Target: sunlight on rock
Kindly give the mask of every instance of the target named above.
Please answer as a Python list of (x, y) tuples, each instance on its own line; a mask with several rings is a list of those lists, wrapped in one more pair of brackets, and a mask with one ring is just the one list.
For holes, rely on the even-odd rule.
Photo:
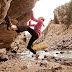
[(35, 50), (39, 50), (44, 49), (50, 47), (46, 44), (35, 44), (32, 48)]
[[(72, 0), (0, 0), (0, 72), (72, 72)], [(46, 26), (44, 28), (42, 25), (41, 36), (37, 37), (39, 38), (35, 40), (36, 36), (34, 33), (30, 33), (34, 30), (27, 29), (28, 35), (25, 31), (25, 29), (22, 30), (25, 32), (21, 33), (18, 33), (18, 34), (14, 31), (8, 31), (7, 28), (8, 24), (10, 29), (10, 23), (11, 23), (18, 26), (19, 25), (28, 25), (29, 27), (29, 22), (32, 18), (33, 19), (31, 16), (32, 9), (34, 13), (34, 16), (37, 20), (40, 16), (44, 17), (45, 21), (42, 23)], [(11, 22), (7, 23), (7, 24), (3, 21), (6, 19), (4, 19), (6, 15), (8, 16)], [(35, 54), (34, 55), (32, 51), (29, 47), (28, 49), (29, 42), (30, 44), (35, 51), (37, 53)], [(34, 23), (32, 19), (32, 24), (36, 24), (38, 23)], [(37, 28), (40, 28), (39, 30), (38, 31), (41, 29), (39, 24), (39, 26)], [(19, 29), (18, 27), (17, 32)], [(33, 28), (35, 30), (32, 26), (31, 28)], [(33, 40), (32, 38), (33, 35)], [(31, 44), (32, 41), (32, 46)], [(30, 41), (31, 39), (31, 43)]]

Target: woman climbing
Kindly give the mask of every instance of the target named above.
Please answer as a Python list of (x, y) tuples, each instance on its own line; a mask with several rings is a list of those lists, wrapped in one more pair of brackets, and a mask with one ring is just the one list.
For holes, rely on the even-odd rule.
[[(35, 40), (38, 39), (39, 36), (41, 35), (41, 28), (42, 28), (42, 25), (44, 26), (43, 21), (44, 21), (44, 18), (43, 17), (39, 17), (39, 19), (38, 20), (34, 18), (34, 15), (33, 15), (33, 10), (31, 14), (31, 19), (35, 21), (38, 23), (36, 25), (35, 24), (34, 25), (31, 25), (31, 21), (29, 21), (29, 26), (23, 26), (24, 25), (16, 26), (16, 25), (10, 24), (10, 21), (8, 25), (10, 25), (8, 27), (10, 26), (11, 29), (15, 30), (17, 33), (24, 32), (24, 31), (28, 31), (32, 36), (28, 44), (27, 49), (29, 49), (30, 51), (33, 52), (33, 54), (36, 54), (36, 58), (38, 58), (39, 55), (38, 54), (36, 54), (36, 52), (31, 48), (32, 44)], [(29, 27), (29, 26), (34, 26), (34, 30)], [(8, 17), (7, 17), (8, 18)], [(8, 23), (8, 22), (7, 23)]]
[(12, 24), (9, 19), (7, 15), (5, 18), (5, 20), (7, 24), (7, 29), (9, 29), (9, 28), (17, 32), (18, 33), (26, 31), (28, 31), (32, 36), (28, 44), (27, 49), (28, 49), (34, 54), (36, 54), (36, 58), (38, 58), (39, 55), (37, 54), (36, 53), (31, 47), (32, 43), (38, 38), (38, 34), (32, 29), (28, 26), (27, 25), (25, 26), (22, 25), (18, 26)]
[(43, 23), (44, 22), (44, 18), (42, 17), (37, 18), (39, 19), (35, 19), (33, 12), (32, 10), (31, 12), (31, 20), (35, 21), (36, 22), (38, 23), (36, 24), (31, 24), (31, 21), (29, 21), (29, 26), (35, 27), (34, 28), (34, 29), (38, 34), (38, 38), (41, 34), (41, 30), (43, 25), (45, 27)]
[(36, 32), (28, 26), (26, 25), (27, 26), (19, 25), (21, 26), (12, 25), (11, 23), (11, 29), (15, 30), (17, 33), (24, 32), (24, 31), (28, 31), (32, 36), (28, 44), (27, 49), (28, 49), (34, 54), (36, 54), (36, 58), (38, 58), (38, 56), (35, 51), (31, 48), (32, 43), (38, 38), (38, 36), (37, 32)]

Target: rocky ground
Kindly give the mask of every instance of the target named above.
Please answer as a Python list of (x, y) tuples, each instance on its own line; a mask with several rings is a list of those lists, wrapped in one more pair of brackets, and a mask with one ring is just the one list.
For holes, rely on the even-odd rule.
[[(38, 55), (39, 53), (39, 57), (37, 60), (34, 55), (30, 52), (26, 48), (28, 42), (27, 42), (22, 41), (25, 40), (25, 37), (24, 35), (25, 34), (20, 34), (15, 40), (12, 44), (12, 48), (18, 52), (16, 54), (9, 52), (11, 51), (6, 51), (5, 47), (4, 49), (3, 47), (0, 51), (0, 56), (1, 54), (0, 58), (3, 59), (5, 59), (5, 63), (4, 61), (0, 62), (0, 72), (21, 72), (19, 71), (24, 72), (72, 72), (72, 31), (71, 33), (72, 29), (72, 23), (68, 29), (66, 29), (64, 25), (51, 24), (49, 28), (47, 29), (48, 31), (46, 35), (45, 36), (44, 40), (40, 40), (43, 38), (40, 37), (40, 39), (38, 39), (35, 43), (33, 47), (34, 50), (37, 50)], [(30, 41), (28, 40), (31, 38), (27, 37), (26, 38), (29, 38), (27, 41)], [(44, 37), (43, 35), (42, 33), (42, 37)], [(53, 28), (54, 26), (54, 30)]]
[[(37, 51), (38, 55), (39, 53), (39, 57), (37, 60), (35, 57), (30, 51), (24, 51), (20, 53), (15, 54), (13, 53), (10, 54), (10, 56), (8, 56), (9, 58), (10, 59), (4, 62), (0, 62), (0, 72), (72, 72), (72, 52), (70, 49), (69, 51), (63, 50), (57, 50), (53, 51), (55, 50), (47, 51), (47, 49), (46, 49), (44, 50)], [(9, 51), (7, 54), (9, 55)]]
[[(12, 32), (7, 31), (6, 26), (6, 24), (1, 24), (0, 29), (0, 60), (0, 72), (72, 72), (72, 1), (64, 5), (57, 7), (54, 11), (54, 20), (51, 20), (48, 25), (46, 29), (42, 32), (41, 36), (35, 41), (32, 48), (37, 51), (37, 52), (39, 56), (38, 60), (37, 58), (36, 60), (35, 56), (26, 48), (29, 40), (31, 36), (25, 36), (25, 34), (24, 33), (20, 33), (18, 36), (15, 32), (12, 31)], [(2, 11), (4, 11), (6, 12), (1, 12), (0, 13), (3, 13), (0, 16), (2, 15), (3, 16), (0, 20), (4, 20), (3, 19), (7, 13), (7, 11), (8, 11), (8, 15), (13, 23), (18, 24), (18, 25), (21, 24), (26, 25), (26, 23), (30, 18), (30, 12), (34, 6), (37, 0), (21, 0), (23, 1), (17, 0), (11, 2), (11, 3), (6, 1), (6, 5), (3, 6), (4, 2), (4, 0), (1, 0), (0, 3), (0, 9), (2, 9)], [(12, 6), (8, 6), (8, 7), (5, 11), (5, 7), (10, 4)], [(13, 10), (14, 8), (15, 5), (15, 10)], [(21, 2), (20, 3), (20, 4), (17, 3)], [(17, 53), (15, 52), (16, 50), (17, 52)], [(20, 12), (23, 11), (25, 12)], [(16, 38), (14, 37), (17, 36)], [(8, 10), (9, 9), (9, 12)], [(4, 13), (6, 14), (3, 14)]]
[(42, 60), (39, 61), (41, 62), (37, 62), (37, 59), (36, 61), (26, 60), (17, 59), (14, 59), (10, 60), (6, 62), (3, 63), (2, 61), (0, 64), (0, 72), (72, 72), (72, 67), (71, 66), (67, 66), (63, 65), (53, 62), (46, 61)]

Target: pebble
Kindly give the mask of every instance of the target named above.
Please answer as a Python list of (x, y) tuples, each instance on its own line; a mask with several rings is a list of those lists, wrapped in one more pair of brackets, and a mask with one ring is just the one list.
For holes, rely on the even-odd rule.
[(60, 53), (55, 53), (58, 54)]
[(65, 52), (60, 52), (62, 54)]
[(49, 56), (44, 55), (44, 58), (47, 58)]

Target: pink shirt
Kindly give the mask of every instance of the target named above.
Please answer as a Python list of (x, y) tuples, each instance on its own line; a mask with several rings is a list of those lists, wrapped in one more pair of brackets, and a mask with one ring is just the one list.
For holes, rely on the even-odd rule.
[(37, 24), (31, 24), (31, 21), (29, 21), (29, 26), (33, 26), (35, 31), (39, 34), (37, 35), (40, 36), (41, 35), (41, 31), (43, 23), (43, 21), (39, 19), (38, 20), (34, 18), (33, 11), (31, 14), (31, 18), (32, 20), (37, 22)]

